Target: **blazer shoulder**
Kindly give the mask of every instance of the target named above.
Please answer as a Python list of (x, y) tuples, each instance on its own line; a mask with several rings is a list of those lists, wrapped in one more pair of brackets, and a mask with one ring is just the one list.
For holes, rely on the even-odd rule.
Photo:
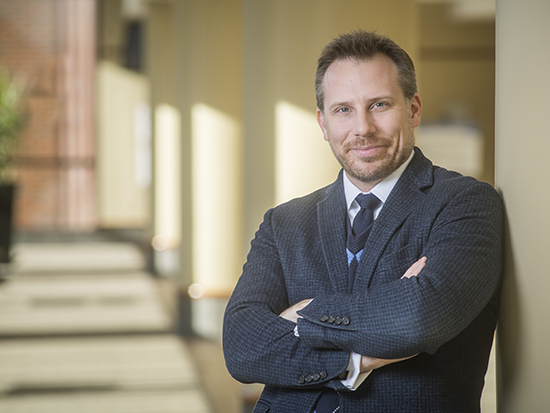
[(502, 199), (498, 191), (490, 184), (486, 182), (480, 181), (470, 176), (465, 176), (457, 172), (448, 170), (442, 167), (434, 166), (434, 185), (427, 192), (432, 200), (434, 197), (445, 199), (464, 198), (465, 202), (473, 202), (481, 204), (491, 209), (502, 209)]
[(490, 192), (498, 193), (494, 187), (488, 183), (479, 180), (473, 177), (463, 175), (458, 172), (446, 169), (442, 167), (433, 165), (434, 186), (450, 186), (459, 189), (463, 189), (475, 186), (482, 188)]
[(458, 172), (446, 169), (440, 166), (434, 165), (422, 152), (419, 147), (415, 147), (415, 155), (411, 163), (404, 174), (403, 185), (413, 185), (426, 195), (432, 200), (437, 199), (441, 202), (470, 191), (481, 194), (481, 196), (500, 200), (500, 196), (493, 186), (485, 182), (480, 181), (472, 177), (463, 175)]

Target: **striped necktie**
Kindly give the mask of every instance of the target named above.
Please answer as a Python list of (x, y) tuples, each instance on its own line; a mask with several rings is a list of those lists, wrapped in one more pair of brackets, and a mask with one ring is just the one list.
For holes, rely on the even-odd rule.
[(361, 257), (363, 249), (370, 232), (374, 218), (373, 212), (381, 202), (374, 194), (360, 194), (355, 199), (361, 208), (354, 219), (352, 229), (348, 235), (347, 243), (349, 272), (349, 291), (351, 292), (354, 283), (357, 267)]

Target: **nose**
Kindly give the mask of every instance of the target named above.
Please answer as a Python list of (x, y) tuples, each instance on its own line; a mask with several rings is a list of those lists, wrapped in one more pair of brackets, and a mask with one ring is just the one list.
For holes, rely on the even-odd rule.
[(365, 137), (372, 134), (376, 131), (376, 127), (375, 122), (373, 116), (369, 112), (365, 112), (361, 113), (358, 112), (354, 120), (355, 121), (354, 126), (354, 132), (356, 136)]

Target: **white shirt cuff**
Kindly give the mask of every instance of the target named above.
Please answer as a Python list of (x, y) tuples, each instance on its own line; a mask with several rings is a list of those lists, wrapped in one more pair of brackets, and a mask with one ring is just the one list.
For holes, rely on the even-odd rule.
[(361, 355), (356, 353), (350, 353), (350, 360), (348, 366), (348, 378), (345, 380), (341, 380), (341, 382), (344, 386), (353, 391), (357, 390), (357, 389), (370, 374), (373, 370), (363, 373), (360, 372)]

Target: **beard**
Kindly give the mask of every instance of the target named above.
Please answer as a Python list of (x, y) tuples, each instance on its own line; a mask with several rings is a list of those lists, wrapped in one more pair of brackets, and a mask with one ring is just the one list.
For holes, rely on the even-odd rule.
[(331, 144), (331, 148), (336, 158), (342, 167), (349, 176), (361, 182), (370, 183), (381, 181), (390, 175), (396, 170), (408, 159), (415, 144), (414, 131), (411, 129), (408, 139), (404, 139), (402, 148), (396, 147), (394, 153), (385, 153), (384, 157), (380, 159), (377, 157), (366, 157), (359, 159), (355, 159), (347, 155), (353, 147), (363, 146), (367, 142), (370, 144), (382, 144), (387, 148), (391, 147), (393, 140), (387, 139), (380, 139), (358, 138), (355, 143), (343, 148), (342, 153), (336, 153)]

